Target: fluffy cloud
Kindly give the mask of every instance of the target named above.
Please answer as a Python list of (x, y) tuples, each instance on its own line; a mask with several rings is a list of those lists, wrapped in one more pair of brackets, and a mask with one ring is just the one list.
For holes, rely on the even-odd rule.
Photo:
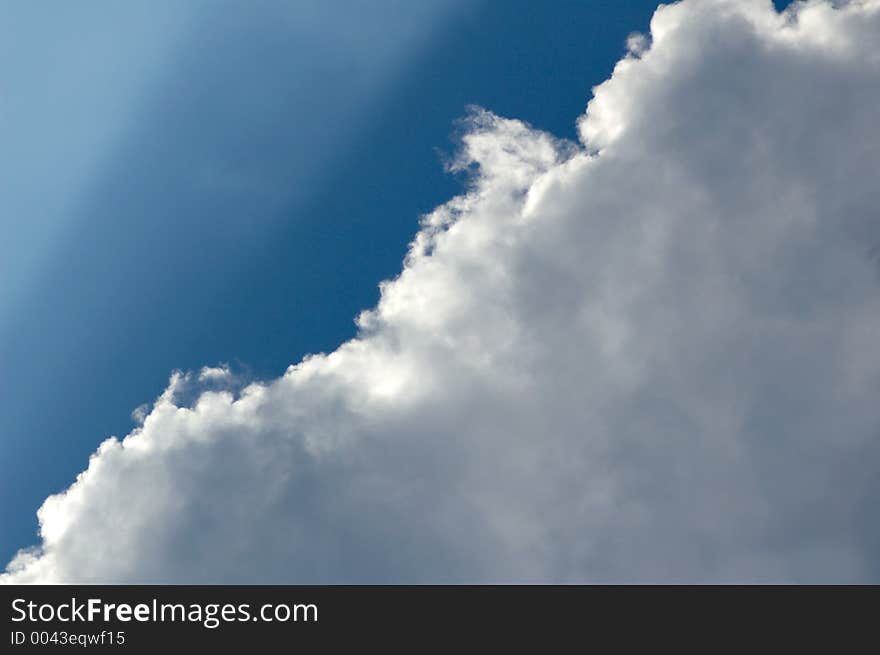
[(5, 582), (104, 582), (815, 581), (879, 580), (880, 426), (880, 278), (877, 264), (880, 151), (880, 1), (808, 2), (777, 14), (769, 0), (687, 0), (657, 9), (648, 35), (629, 38), (629, 53), (595, 92), (579, 125), (582, 144), (565, 143), (517, 121), (474, 110), (456, 166), (474, 171), (468, 192), (427, 215), (396, 280), (383, 283), (380, 303), (359, 317), (360, 335), (330, 354), (309, 357), (273, 382), (243, 384), (224, 368), (177, 375), (125, 440), (105, 440), (75, 483), (39, 509), (42, 545), (20, 553), (9, 566)]

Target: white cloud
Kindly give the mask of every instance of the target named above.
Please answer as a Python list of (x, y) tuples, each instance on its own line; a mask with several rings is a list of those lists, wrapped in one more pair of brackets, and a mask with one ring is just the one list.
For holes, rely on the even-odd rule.
[(701, 0), (660, 7), (648, 37), (635, 41), (608, 81), (597, 87), (579, 129), (584, 143), (576, 148), (515, 121), (476, 111), (457, 165), (478, 165), (470, 191), (427, 216), (398, 279), (383, 284), (380, 304), (360, 317), (361, 336), (328, 355), (311, 356), (271, 383), (237, 388), (226, 369), (179, 375), (126, 439), (105, 441), (75, 484), (39, 509), (43, 544), (12, 561), (6, 582), (841, 581), (880, 579), (880, 531), (875, 526), (880, 448), (880, 278), (872, 249), (880, 242), (877, 108), (880, 104), (880, 2), (809, 2), (778, 15), (767, 0)]

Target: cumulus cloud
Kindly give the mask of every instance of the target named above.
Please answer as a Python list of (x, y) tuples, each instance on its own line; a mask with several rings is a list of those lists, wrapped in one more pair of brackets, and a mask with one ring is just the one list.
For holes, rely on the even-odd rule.
[(657, 9), (648, 36), (634, 37), (610, 79), (598, 86), (578, 127), (582, 144), (564, 143), (521, 122), (474, 110), (455, 166), (473, 171), (468, 191), (426, 216), (397, 278), (384, 283), (378, 306), (358, 317), (359, 336), (331, 353), (306, 358), (275, 381), (242, 385), (225, 367), (175, 377), (129, 436), (104, 441), (74, 485), (39, 508), (42, 544), (15, 557), (3, 579), (7, 582), (550, 582), (867, 581), (880, 579), (880, 531), (876, 526), (880, 452), (880, 281), (877, 264), (880, 151), (880, 1), (804, 2), (778, 14), (769, 0), (689, 0)]

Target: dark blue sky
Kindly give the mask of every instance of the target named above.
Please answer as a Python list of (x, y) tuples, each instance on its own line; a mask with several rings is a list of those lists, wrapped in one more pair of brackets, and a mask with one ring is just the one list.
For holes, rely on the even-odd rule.
[(35, 511), (46, 496), (69, 485), (102, 439), (132, 429), (131, 410), (162, 392), (170, 371), (228, 362), (261, 379), (277, 375), (308, 352), (326, 351), (355, 334), (354, 315), (378, 299), (377, 282), (395, 274), (421, 215), (461, 190), (460, 181), (443, 172), (440, 153), (453, 150), (454, 123), (471, 102), (572, 139), (591, 87), (608, 76), (629, 32), (646, 29), (656, 2), (638, 0), (461, 2), (448, 0), (417, 3), (382, 1), (370, 5), (355, 2), (95, 3), (50, 10), (26, 3), (0, 6), (2, 110), (0, 114), (0, 171), (6, 181), (0, 198), (0, 559), (37, 541)]

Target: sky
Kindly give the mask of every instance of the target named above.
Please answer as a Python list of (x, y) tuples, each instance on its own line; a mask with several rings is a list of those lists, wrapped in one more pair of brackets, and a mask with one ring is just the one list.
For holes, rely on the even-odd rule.
[(372, 9), (359, 2), (94, 2), (48, 9), (21, 1), (0, 4), (0, 77), (5, 99), (0, 121), (3, 175), (0, 256), (0, 466), (0, 559), (36, 541), (36, 510), (47, 496), (68, 486), (104, 437), (130, 431), (132, 410), (162, 392), (171, 371), (230, 362), (257, 377), (275, 376), (307, 353), (329, 350), (355, 334), (354, 315), (378, 299), (378, 282), (396, 273), (420, 216), (461, 189), (461, 181), (443, 171), (458, 121), (471, 103), (520, 117), (561, 135), (574, 136), (574, 119), (584, 108), (589, 88), (609, 74), (629, 31), (645, 27), (654, 7), (650, 2), (565, 3), (565, 13), (528, 2), (380, 2)]
[[(690, 0), (658, 9), (646, 3), (396, 4), (379, 13), (348, 6), (261, 4), (157, 11), (154, 23), (129, 16), (132, 33), (82, 41), (95, 51), (49, 61), (31, 39), (32, 54), (3, 58), (43, 67), (44, 75), (3, 67), (4, 86), (23, 89), (4, 114), (4, 138), (18, 144), (24, 165), (1, 164), (22, 182), (10, 187), (8, 205), (35, 218), (8, 220), (1, 339), (4, 547), (14, 556), (5, 582), (541, 582), (870, 581), (878, 578), (876, 507), (880, 370), (875, 171), (879, 152), (872, 110), (878, 101), (880, 2), (797, 4), (783, 14), (763, 0)], [(133, 50), (124, 72), (102, 63), (122, 47)], [(21, 10), (17, 19), (41, 35), (44, 18)], [(96, 16), (76, 16), (93, 30)]]

